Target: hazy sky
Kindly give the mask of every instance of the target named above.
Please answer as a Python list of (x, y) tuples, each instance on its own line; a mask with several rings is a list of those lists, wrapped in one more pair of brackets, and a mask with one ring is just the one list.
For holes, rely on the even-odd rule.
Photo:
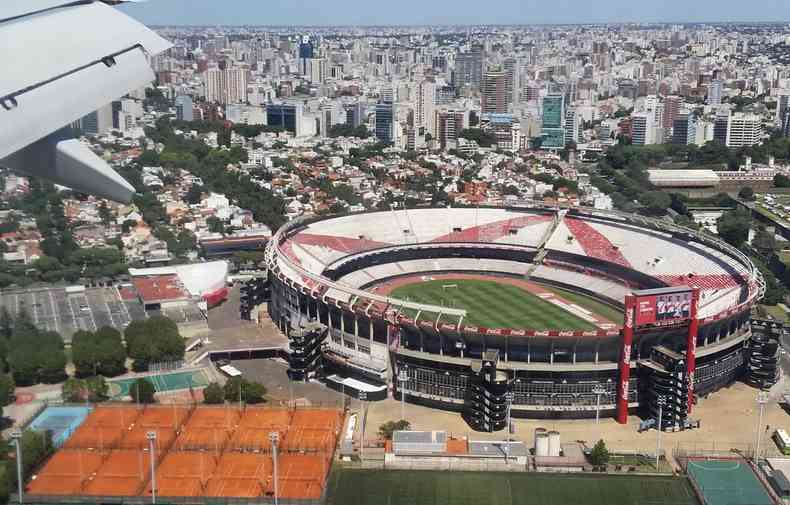
[(479, 24), (631, 22), (694, 21), (779, 21), (790, 20), (790, 1), (785, 0), (478, 0), (150, 0), (146, 3), (128, 4), (122, 7), (124, 11), (148, 24), (191, 24), (195, 25), (218, 24), (238, 25), (243, 24), (273, 25), (426, 24)]

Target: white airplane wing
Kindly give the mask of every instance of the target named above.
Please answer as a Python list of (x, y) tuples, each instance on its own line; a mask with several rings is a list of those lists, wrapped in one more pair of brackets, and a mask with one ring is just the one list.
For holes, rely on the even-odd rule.
[(80, 191), (128, 203), (134, 192), (133, 187), (81, 143), (69, 138), (64, 128), (85, 115), (102, 107), (132, 90), (145, 86), (155, 79), (147, 58), (165, 51), (171, 44), (138, 22), (102, 2), (90, 0), (1, 0), (0, 5), (0, 61), (4, 61), (0, 83), (0, 165), (30, 175), (38, 175)]

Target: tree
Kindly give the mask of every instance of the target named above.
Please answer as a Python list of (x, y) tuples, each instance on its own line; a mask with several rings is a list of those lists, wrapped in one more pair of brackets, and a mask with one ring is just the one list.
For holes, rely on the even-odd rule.
[(733, 211), (725, 212), (717, 222), (717, 232), (722, 239), (731, 245), (738, 248), (748, 239), (750, 224), (750, 217), (748, 211), (742, 210), (737, 210)]
[[(40, 432), (28, 429), (23, 432), (20, 440), (22, 459), (22, 478), (25, 482), (31, 477), (33, 473), (54, 450), (54, 446), (52, 442), (52, 431), (48, 431)], [(7, 460), (8, 465), (5, 470), (5, 474), (10, 489), (15, 489), (17, 485), (17, 477), (16, 464), (15, 460)]]
[(755, 199), (754, 194), (754, 192), (752, 188), (748, 186), (746, 186), (741, 188), (738, 194), (738, 198), (748, 201), (752, 201)]
[(7, 339), (11, 337), (13, 330), (13, 320), (9, 311), (5, 304), (0, 310), (0, 336)]
[(75, 333), (72, 338), (72, 359), (75, 365), (77, 377), (83, 377), (101, 375), (112, 377), (126, 372), (125, 362), (126, 358), (126, 350), (121, 340), (121, 333), (113, 328), (106, 326), (98, 329), (95, 333), (82, 330)]
[(610, 458), (610, 455), (604, 441), (601, 438), (595, 445), (591, 451), (589, 459), (591, 463), (595, 466), (605, 466), (608, 462)]
[(65, 403), (77, 403), (84, 402), (86, 398), (85, 397), (84, 381), (76, 378), (69, 378), (62, 384), (62, 398)]
[(395, 431), (399, 431), (410, 430), (411, 426), (409, 422), (405, 420), (401, 420), (397, 421), (388, 421), (383, 424), (379, 427), (378, 433), (380, 437), (387, 440), (391, 440)]
[(134, 403), (148, 404), (155, 403), (155, 389), (152, 383), (143, 378), (138, 378), (130, 387), (130, 395)]
[(8, 374), (2, 374), (0, 377), (0, 411), (2, 411), (2, 408), (6, 406), (11, 404), (14, 400), (15, 383), (12, 376)]
[(185, 348), (184, 339), (180, 336), (176, 323), (164, 316), (155, 316), (142, 321), (130, 323), (127, 327), (124, 334), (127, 346), (128, 356), (134, 360), (132, 368), (136, 371), (144, 371), (148, 369), (148, 364), (157, 362), (176, 361), (183, 359)]
[(109, 397), (109, 387), (104, 377), (100, 375), (85, 379), (85, 387), (87, 391), (89, 401), (95, 403), (101, 402), (107, 400)]
[(224, 389), (224, 398), (230, 402), (243, 402), (252, 404), (264, 402), (267, 391), (265, 387), (261, 384), (256, 382), (250, 382), (242, 377), (233, 377), (226, 382)]
[(185, 200), (190, 204), (194, 205), (200, 203), (203, 191), (203, 186), (196, 184), (190, 185), (190, 187), (185, 196)]
[(756, 231), (753, 239), (752, 240), (752, 247), (761, 255), (765, 258), (769, 259), (775, 250), (776, 246), (776, 241), (774, 235), (770, 233), (764, 228), (761, 228)]
[(224, 234), (225, 230), (224, 223), (220, 219), (215, 216), (211, 216), (206, 219), (206, 224), (210, 232), (215, 233)]
[(642, 194), (639, 199), (642, 204), (645, 208), (645, 212), (651, 215), (663, 215), (670, 208), (672, 201), (670, 195), (661, 191), (649, 191)]
[(222, 387), (218, 383), (212, 382), (203, 390), (204, 403), (209, 404), (223, 404), (225, 401), (225, 393)]
[(67, 377), (65, 373), (66, 358), (62, 338), (57, 332), (47, 331), (40, 331), (34, 327), (24, 311), (20, 311), (15, 323), (12, 336), (8, 343), (8, 362), (15, 382), (19, 385), (31, 385), (41, 382), (54, 384), (63, 381)]
[(112, 221), (112, 212), (105, 201), (102, 201), (98, 207), (99, 216), (104, 225), (109, 225)]
[(790, 187), (790, 177), (780, 173), (780, 174), (775, 175), (773, 181), (773, 185), (778, 188)]

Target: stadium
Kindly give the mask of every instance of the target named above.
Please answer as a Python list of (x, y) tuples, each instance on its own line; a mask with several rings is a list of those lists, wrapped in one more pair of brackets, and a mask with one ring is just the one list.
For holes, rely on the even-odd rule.
[(612, 414), (625, 423), (629, 412), (653, 413), (662, 402), (664, 429), (683, 428), (695, 400), (727, 385), (746, 374), (750, 337), (750, 308), (764, 293), (764, 280), (745, 254), (714, 237), (643, 216), (579, 208), (480, 208), (409, 209), (294, 220), (279, 229), (267, 247), (270, 287), (269, 313), (289, 338), (290, 372), (292, 379), (320, 378), (333, 388), (374, 401), (391, 395), (412, 403), (460, 412), (473, 429), (490, 432), (505, 428), (507, 416), (541, 418), (580, 418)]

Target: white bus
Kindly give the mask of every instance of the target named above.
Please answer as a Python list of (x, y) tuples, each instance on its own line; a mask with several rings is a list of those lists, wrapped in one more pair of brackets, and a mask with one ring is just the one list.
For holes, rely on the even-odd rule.
[(773, 438), (775, 442), (783, 454), (790, 455), (790, 435), (783, 429), (778, 429), (773, 433)]
[(224, 365), (219, 367), (219, 370), (225, 374), (229, 377), (237, 377), (242, 375), (242, 372), (236, 368), (231, 365)]

